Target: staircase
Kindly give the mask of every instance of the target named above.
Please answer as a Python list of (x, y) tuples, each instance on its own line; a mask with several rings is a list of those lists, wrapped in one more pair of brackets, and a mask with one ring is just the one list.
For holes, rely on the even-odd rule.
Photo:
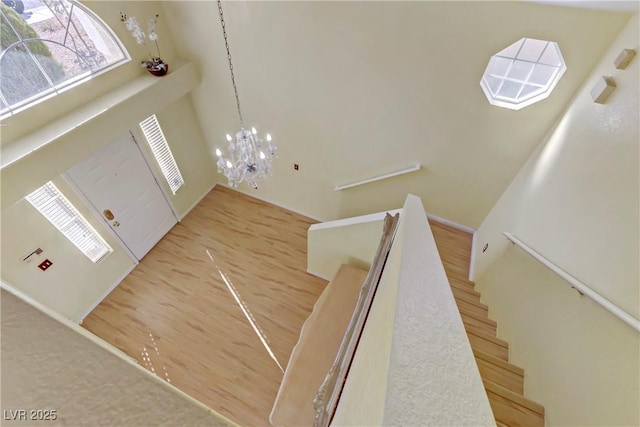
[(480, 302), (480, 294), (474, 290), (474, 282), (468, 280), (472, 238), (470, 234), (436, 222), (431, 221), (430, 225), (452, 290), (483, 381), (496, 422), (497, 426), (525, 426), (530, 427), (545, 426), (544, 407), (524, 397), (524, 370), (508, 362), (508, 343), (496, 337), (497, 323), (488, 317), (488, 307)]

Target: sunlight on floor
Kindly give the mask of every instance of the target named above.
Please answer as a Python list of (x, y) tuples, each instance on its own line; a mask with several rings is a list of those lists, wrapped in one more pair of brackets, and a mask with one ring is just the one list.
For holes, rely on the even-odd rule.
[(245, 316), (256, 333), (270, 356), (277, 365), (280, 370), (284, 373), (284, 370), (270, 347), (268, 339), (262, 329), (260, 328), (251, 312), (245, 302), (241, 298), (239, 294), (226, 274), (223, 273), (215, 261), (210, 251), (206, 250), (207, 255), (208, 255), (225, 284), (240, 307)]

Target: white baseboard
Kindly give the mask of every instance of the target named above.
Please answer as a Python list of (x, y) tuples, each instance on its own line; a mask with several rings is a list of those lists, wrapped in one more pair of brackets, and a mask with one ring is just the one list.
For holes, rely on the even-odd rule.
[(214, 189), (217, 184), (215, 181), (212, 186), (210, 186), (208, 190), (197, 199), (187, 210), (187, 211), (178, 218), (178, 222), (181, 222), (198, 204)]
[(283, 209), (306, 217), (318, 222), (324, 222), (327, 220), (322, 219), (301, 211), (292, 208), (279, 203), (274, 202), (266, 198), (259, 196), (254, 193), (247, 192), (237, 188), (233, 188), (226, 184), (222, 183), (218, 183), (216, 184), (256, 199), (278, 207)]
[(474, 273), (476, 258), (476, 243), (477, 231), (473, 232), (472, 245), (470, 259), (469, 271), (469, 275), (468, 279), (473, 282)]
[(77, 322), (81, 326), (86, 317), (106, 298), (133, 270), (137, 264), (134, 264), (131, 268), (127, 270), (125, 274), (124, 274), (111, 286), (108, 289), (81, 317)]
[(308, 269), (307, 268), (307, 273), (322, 279), (327, 281), (331, 281), (333, 279), (328, 277), (327, 277), (319, 273), (314, 272)]
[(427, 213), (428, 219), (451, 227), (468, 233), (473, 234), (476, 232), (476, 229), (465, 225), (460, 224), (450, 220), (443, 218)]

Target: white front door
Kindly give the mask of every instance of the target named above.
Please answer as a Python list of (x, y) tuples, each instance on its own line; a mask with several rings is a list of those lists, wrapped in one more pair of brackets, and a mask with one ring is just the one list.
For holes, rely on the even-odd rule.
[(126, 134), (67, 171), (68, 175), (85, 196), (102, 215), (105, 221), (139, 261), (178, 221), (177, 220), (135, 142), (130, 134)]

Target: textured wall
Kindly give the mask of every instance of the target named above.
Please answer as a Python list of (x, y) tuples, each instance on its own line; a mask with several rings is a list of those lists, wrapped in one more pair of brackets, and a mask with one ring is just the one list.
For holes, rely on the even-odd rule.
[[(421, 197), (429, 213), (476, 228), (566, 105), (627, 19), (626, 15), (513, 1), (380, 1), (376, 2), (296, 1), (232, 1), (223, 5), (245, 123), (272, 134), (279, 148), (272, 175), (256, 192), (244, 185), (240, 188), (314, 218), (332, 220), (401, 207), (408, 192)], [(224, 134), (233, 132), (239, 124), (215, 1), (166, 1), (161, 3), (181, 55), (201, 64), (202, 83), (193, 93), (194, 104), (211, 151), (225, 144)], [(549, 98), (517, 112), (489, 105), (478, 83), (491, 55), (525, 36), (558, 41), (569, 68)], [(421, 161), (421, 171), (341, 191), (334, 191), (334, 187), (405, 168)]]
[[(9, 426), (57, 425), (62, 426), (229, 426), (233, 424), (175, 389), (167, 383), (98, 345), (79, 333), (51, 318), (3, 290), (1, 294), (2, 322), (2, 373), (1, 384), (3, 419), (2, 425)], [(33, 421), (30, 410), (56, 410), (56, 419), (52, 421)], [(21, 409), (27, 410), (25, 420), (6, 420)]]
[(395, 240), (341, 397), (333, 425), (382, 425), (463, 426), (495, 425), (491, 409), (456, 305), (451, 291), (420, 199), (409, 195), (404, 206)]
[[(475, 275), (485, 303), (491, 308), (490, 315), (500, 324), (499, 335), (510, 342), (510, 353), (514, 363), (526, 369), (526, 394), (546, 407), (547, 425), (640, 425), (639, 335), (586, 297), (581, 297), (562, 280), (516, 248), (510, 246), (500, 232), (510, 231), (554, 263), (635, 317), (640, 317), (640, 167), (639, 85), (640, 61), (637, 56), (626, 70), (617, 70), (612, 62), (624, 48), (638, 49), (640, 19), (636, 13), (607, 51), (556, 126), (539, 146), (480, 227), (476, 239), (478, 254)], [(602, 75), (614, 77), (617, 87), (605, 104), (592, 102), (590, 91)], [(484, 254), (480, 250), (487, 241), (490, 247)]]

